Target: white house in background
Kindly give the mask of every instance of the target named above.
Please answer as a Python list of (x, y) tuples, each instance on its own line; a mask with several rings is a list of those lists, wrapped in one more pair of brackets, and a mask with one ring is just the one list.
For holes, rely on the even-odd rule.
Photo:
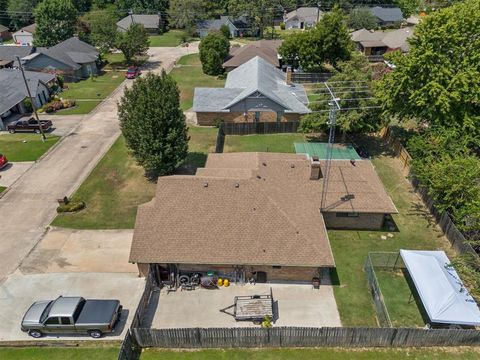
[(323, 16), (323, 12), (316, 7), (301, 7), (297, 9), (288, 13), (284, 17), (285, 29), (306, 29), (314, 26), (319, 19)]
[(33, 24), (26, 26), (14, 33), (13, 34), (12, 36), (15, 43), (21, 45), (32, 45), (33, 43), (33, 37), (35, 33), (36, 25), (34, 22)]

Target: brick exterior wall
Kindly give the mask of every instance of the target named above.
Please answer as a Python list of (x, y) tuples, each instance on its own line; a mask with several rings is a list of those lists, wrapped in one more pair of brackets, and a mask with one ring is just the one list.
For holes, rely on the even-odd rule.
[(381, 229), (383, 224), (384, 218), (384, 214), (372, 213), (362, 213), (357, 217), (337, 217), (335, 212), (331, 213), (323, 213), (325, 224), (328, 229), (343, 229), (364, 230), (368, 230), (370, 229), (374, 230)]
[[(232, 122), (236, 123), (239, 122), (244, 123), (245, 121), (244, 113), (238, 112), (218, 113), (214, 112), (197, 112), (197, 124), (203, 126), (211, 126), (216, 125), (217, 121)], [(277, 122), (277, 113), (273, 112), (260, 112), (260, 122)], [(282, 115), (281, 121), (299, 121), (301, 115), (297, 114), (290, 113)], [(255, 122), (255, 112), (247, 112), (247, 122)]]
[[(299, 267), (283, 266), (279, 268), (275, 268), (272, 266), (264, 266), (246, 265), (242, 268), (245, 270), (246, 282), (252, 276), (252, 272), (259, 271), (267, 272), (267, 281), (292, 282), (308, 282), (310, 283), (313, 277), (320, 277), (319, 269), (314, 267)], [(178, 271), (206, 272), (209, 270), (213, 270), (220, 273), (231, 273), (235, 270), (235, 266), (227, 265), (214, 265), (192, 264), (178, 264)], [(139, 271), (139, 276), (144, 277), (148, 274), (149, 264), (137, 264)], [(167, 266), (163, 264), (165, 268)], [(238, 266), (238, 268), (243, 266)]]

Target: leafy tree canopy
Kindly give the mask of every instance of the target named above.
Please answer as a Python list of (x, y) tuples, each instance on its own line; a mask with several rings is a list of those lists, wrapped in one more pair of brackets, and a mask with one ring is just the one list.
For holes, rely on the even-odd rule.
[(169, 16), (170, 20), (170, 25), (176, 28), (184, 28), (193, 34), (193, 29), (195, 25), (196, 20), (202, 17), (203, 9), (200, 1), (196, 0), (170, 0), (170, 7), (168, 11)]
[(8, 11), (11, 12), (9, 16), (11, 20), (11, 24), (13, 28), (17, 30), (25, 26), (33, 23), (34, 19), (31, 13), (32, 9), (36, 7), (41, 0), (8, 0)]
[(223, 73), (222, 63), (227, 56), (230, 48), (230, 44), (227, 38), (220, 32), (210, 32), (207, 36), (203, 38), (199, 46), (200, 55), (199, 54), (202, 65), (203, 73), (210, 75), (218, 75)]
[(137, 79), (130, 89), (126, 89), (118, 107), (121, 129), (126, 141), (127, 145), (138, 163), (143, 166), (147, 174), (152, 177), (159, 175), (170, 175), (185, 160), (188, 150), (188, 134), (184, 115), (179, 105), (179, 91), (174, 79), (163, 71), (161, 75), (149, 73), (144, 77)]
[(115, 46), (123, 53), (127, 63), (132, 63), (135, 55), (139, 55), (147, 51), (149, 46), (149, 38), (148, 34), (143, 25), (137, 23), (130, 25), (126, 32), (117, 32), (117, 36), (115, 42)]
[(279, 52), (286, 63), (296, 68), (300, 66), (304, 71), (321, 71), (325, 63), (336, 66), (339, 61), (345, 61), (350, 59), (354, 47), (344, 20), (344, 15), (340, 9), (336, 6), (331, 12), (324, 15), (313, 29), (302, 32), (296, 32), (288, 35), (283, 43), (279, 48)]
[(115, 46), (115, 42), (117, 37), (117, 16), (113, 13), (107, 10), (98, 10), (87, 13), (81, 20), (88, 24), (90, 41), (96, 46), (98, 47), (101, 53), (105, 53)]
[(57, 44), (73, 36), (75, 32), (75, 28), (77, 20), (77, 10), (74, 6), (71, 0), (44, 0), (35, 8), (34, 15), (35, 13), (36, 30), (34, 36), (34, 42), (35, 46), (49, 47)]
[(480, 69), (479, 64), (480, 50), (478, 34), (480, 27), (480, 2), (476, 0), (467, 0), (447, 8), (439, 10), (430, 15), (415, 28), (415, 37), (410, 41), (411, 47), (408, 55), (393, 54), (390, 59), (397, 67), (382, 79), (379, 93), (385, 114), (396, 115), (400, 118), (418, 118), (432, 125), (439, 125), (447, 127), (460, 127), (466, 132), (480, 133)]
[(362, 29), (362, 28), (369, 29), (373, 29), (378, 26), (377, 19), (368, 7), (360, 7), (358, 8), (354, 8), (350, 11), (348, 21), (349, 27), (355, 30)]
[(405, 18), (407, 18), (412, 15), (417, 14), (422, 7), (424, 1), (420, 0), (397, 0), (398, 5), (402, 11), (403, 14)]
[(115, 0), (116, 6), (117, 4), (118, 9), (125, 11), (131, 10), (137, 13), (147, 13), (154, 14), (158, 12), (165, 13), (168, 8), (169, 2), (168, 0)]

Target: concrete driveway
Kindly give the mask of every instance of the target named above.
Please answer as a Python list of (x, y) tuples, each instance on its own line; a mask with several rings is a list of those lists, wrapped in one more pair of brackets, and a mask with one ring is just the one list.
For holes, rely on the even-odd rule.
[(9, 162), (0, 172), (0, 186), (9, 187), (16, 181), (32, 166), (33, 166), (34, 162)]
[[(275, 304), (274, 311), (278, 317), (273, 326), (327, 327), (333, 327), (342, 326), (334, 297), (332, 286), (322, 285), (319, 290), (313, 290), (311, 285), (295, 284), (247, 284), (245, 285), (233, 285), (226, 288), (222, 287), (217, 290), (198, 289), (191, 291), (178, 291), (167, 294), (166, 289), (161, 291), (157, 309), (151, 321), (151, 328), (180, 328), (203, 327), (247, 327), (252, 326), (252, 322), (246, 321), (237, 321), (231, 316), (218, 311), (233, 304), (235, 296), (252, 295), (261, 295), (270, 294), (271, 287)], [(228, 311), (233, 312), (233, 308)]]
[(86, 272), (125, 273), (129, 272), (137, 274), (137, 266), (128, 262), (133, 230), (82, 230), (60, 229), (51, 229), (23, 261), (20, 267), (21, 274), (69, 272)]
[[(13, 221), (2, 222), (2, 230), (0, 234), (0, 280), (15, 271), (21, 262), (43, 236), (47, 225), (52, 221), (56, 214), (57, 199), (71, 195), (85, 179), (119, 136), (120, 132), (117, 113), (117, 102), (122, 95), (127, 82), (123, 82), (119, 87), (92, 112), (79, 121), (68, 135), (61, 139), (59, 144), (40, 161), (36, 163), (29, 169), (21, 177), (0, 200), (0, 213), (3, 219), (7, 218)], [(162, 68), (171, 69), (175, 60), (187, 52), (186, 48), (162, 48), (158, 51), (151, 50), (155, 54), (146, 66), (153, 71), (158, 71)], [(193, 51), (194, 46), (187, 51)]]
[(199, 42), (194, 42), (189, 44), (189, 47), (150, 47), (147, 53), (149, 56), (148, 62), (142, 67), (146, 70), (152, 71), (155, 73), (160, 73), (163, 67), (168, 72), (172, 70), (177, 60), (181, 57), (189, 54), (198, 53), (199, 49), (198, 48)]
[[(26, 275), (12, 274), (0, 287), (0, 341), (15, 341), (34, 340), (20, 330), (20, 325), (23, 315), (34, 301), (54, 299), (61, 295), (66, 296), (81, 296), (92, 299), (119, 299), (124, 308), (121, 320), (113, 334), (104, 336), (102, 340), (118, 340), (122, 339), (132, 320), (137, 306), (143, 292), (145, 281), (134, 274), (114, 273), (53, 273), (49, 274)], [(91, 339), (88, 335), (60, 336), (49, 335), (41, 339), (46, 340)]]

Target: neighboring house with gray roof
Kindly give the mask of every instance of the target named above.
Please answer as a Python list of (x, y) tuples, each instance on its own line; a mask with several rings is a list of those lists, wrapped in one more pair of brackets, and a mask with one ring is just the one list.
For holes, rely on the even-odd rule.
[(227, 16), (222, 16), (218, 19), (200, 20), (196, 22), (196, 30), (201, 38), (205, 37), (208, 33), (214, 31), (218, 31), (224, 25), (228, 26), (230, 33), (230, 37), (240, 37), (245, 36), (249, 34), (248, 24), (245, 17), (240, 17), (236, 19), (233, 19)]
[(46, 48), (37, 48), (36, 52), (23, 58), (24, 65), (27, 70), (53, 73), (64, 76), (65, 80), (70, 81), (77, 81), (81, 79), (87, 78), (92, 74), (98, 74), (97, 60), (99, 53), (94, 47), (80, 40), (76, 37), (72, 37), (52, 47)]
[(133, 14), (129, 15), (117, 22), (117, 27), (120, 32), (124, 32), (128, 30), (129, 27), (133, 24), (140, 24), (144, 26), (145, 30), (149, 33), (154, 34), (158, 34), (163, 28), (163, 21), (161, 15), (159, 14), (150, 15), (146, 14)]
[(381, 26), (385, 26), (389, 25), (400, 24), (404, 19), (403, 14), (400, 8), (395, 7), (387, 8), (377, 6), (369, 9), (372, 13), (377, 19), (378, 24)]
[(217, 121), (232, 122), (265, 122), (298, 121), (301, 115), (312, 112), (307, 106), (308, 100), (303, 85), (291, 83), (287, 84), (286, 74), (261, 57), (257, 56), (228, 73), (225, 88), (195, 88), (193, 110), (197, 115), (197, 121), (199, 125), (214, 125)]
[(31, 54), (35, 49), (31, 46), (27, 46), (5, 45), (0, 45), (0, 68), (4, 68), (11, 67), (14, 65), (17, 56), (22, 58)]
[(33, 37), (35, 33), (36, 29), (36, 24), (34, 23), (32, 24), (24, 27), (12, 34), (13, 39), (16, 44), (21, 45), (33, 45)]
[[(23, 102), (28, 96), (24, 81), (20, 70), (14, 69), (0, 69), (0, 84), (2, 85), (0, 89), (0, 128), (4, 129), (4, 124), (11, 115), (16, 114), (24, 114), (26, 110)], [(37, 107), (40, 107), (49, 101), (50, 95), (50, 87), (56, 82), (56, 78), (55, 74), (50, 74), (26, 71), (25, 74), (29, 88), (31, 94)]]
[(12, 38), (12, 35), (9, 30), (8, 27), (4, 26), (5, 25), (0, 24), (0, 43), (4, 41), (4, 40), (8, 40)]
[(364, 29), (361, 29), (351, 33), (351, 38), (356, 44), (358, 49), (366, 56), (375, 55), (382, 55), (386, 53), (399, 50), (405, 53), (409, 51), (409, 46), (408, 39), (414, 36), (414, 27), (406, 27), (391, 31), (372, 31)]
[(288, 13), (284, 17), (285, 29), (307, 29), (313, 27), (317, 22), (323, 15), (323, 12), (319, 8), (315, 7), (301, 7), (297, 9)]

